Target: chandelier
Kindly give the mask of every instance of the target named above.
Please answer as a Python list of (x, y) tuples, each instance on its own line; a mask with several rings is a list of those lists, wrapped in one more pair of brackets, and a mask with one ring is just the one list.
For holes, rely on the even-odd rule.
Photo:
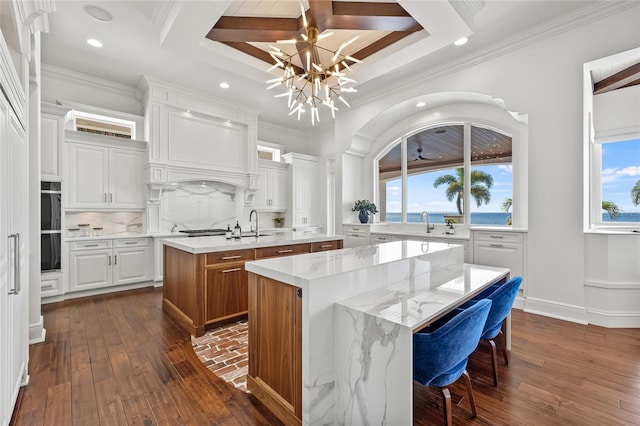
[(269, 90), (282, 85), (288, 90), (273, 97), (288, 97), (289, 116), (297, 113), (298, 120), (309, 108), (312, 126), (320, 120), (318, 106), (323, 105), (330, 109), (333, 118), (339, 109), (336, 105), (337, 99), (349, 108), (350, 106), (342, 95), (349, 92), (358, 92), (352, 85), (357, 82), (345, 76), (345, 71), (352, 71), (349, 65), (355, 63), (361, 63), (362, 61), (342, 53), (345, 48), (356, 40), (357, 36), (346, 42), (341, 43), (340, 47), (335, 50), (326, 48), (319, 45), (319, 41), (333, 35), (333, 33), (326, 33), (319, 35), (317, 27), (308, 25), (304, 9), (301, 5), (305, 34), (301, 34), (301, 40), (280, 40), (275, 43), (295, 45), (295, 51), (287, 53), (284, 49), (271, 45), (269, 53), (276, 63), (266, 71), (271, 72), (276, 69), (282, 70), (282, 76), (266, 81)]

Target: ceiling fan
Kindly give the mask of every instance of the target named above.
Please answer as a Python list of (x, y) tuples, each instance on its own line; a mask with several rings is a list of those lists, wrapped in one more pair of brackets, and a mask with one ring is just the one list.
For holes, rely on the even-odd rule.
[(422, 161), (420, 160), (434, 161), (437, 159), (435, 158), (424, 157), (421, 155), (423, 151), (422, 147), (419, 147), (417, 150), (417, 155), (415, 159), (412, 161)]

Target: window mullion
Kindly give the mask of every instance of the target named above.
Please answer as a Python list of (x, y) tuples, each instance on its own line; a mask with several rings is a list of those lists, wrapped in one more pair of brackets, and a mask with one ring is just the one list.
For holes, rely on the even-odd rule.
[(463, 138), (463, 152), (464, 174), (464, 182), (463, 207), (464, 223), (469, 225), (471, 225), (470, 212), (470, 196), (471, 180), (470, 176), (471, 172), (471, 123), (464, 123)]
[(402, 205), (401, 209), (402, 213), (401, 218), (401, 223), (407, 223), (408, 193), (408, 185), (407, 178), (408, 180), (407, 159), (407, 136), (403, 135), (401, 143), (401, 178), (402, 192), (401, 190), (402, 198)]

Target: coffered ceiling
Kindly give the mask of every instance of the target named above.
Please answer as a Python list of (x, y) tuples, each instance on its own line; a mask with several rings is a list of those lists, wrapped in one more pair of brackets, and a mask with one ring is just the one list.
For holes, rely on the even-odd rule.
[[(287, 103), (273, 98), (274, 92), (266, 90), (265, 81), (273, 77), (266, 72), (270, 65), (257, 54), (249, 54), (240, 45), (263, 51), (272, 41), (300, 34), (301, 4), (307, 15), (322, 31), (330, 31), (335, 34), (324, 41), (338, 45), (345, 39), (360, 35), (350, 53), (364, 57), (363, 64), (354, 64), (351, 77), (361, 85), (366, 84), (367, 95), (389, 85), (389, 75), (398, 80), (473, 54), (561, 16), (594, 5), (593, 1), (559, 1), (529, 0), (517, 1), (453, 0), (360, 0), (353, 2), (321, 0), (299, 1), (285, 0), (217, 1), (170, 0), (126, 1), (110, 0), (56, 0), (56, 13), (50, 15), (50, 33), (42, 35), (42, 57), (45, 71), (71, 70), (135, 88), (144, 74), (208, 95), (249, 106), (260, 111), (260, 120), (303, 130), (311, 127), (307, 119), (299, 121), (288, 115)], [(95, 5), (107, 10), (114, 18), (109, 22), (99, 22), (83, 11), (85, 5)], [(97, 38), (104, 44), (100, 50), (87, 45), (86, 38)], [(465, 46), (453, 46), (453, 42), (463, 36), (470, 37)], [(350, 95), (351, 104), (356, 104), (363, 91)], [(218, 86), (223, 80), (231, 86), (225, 90)]]

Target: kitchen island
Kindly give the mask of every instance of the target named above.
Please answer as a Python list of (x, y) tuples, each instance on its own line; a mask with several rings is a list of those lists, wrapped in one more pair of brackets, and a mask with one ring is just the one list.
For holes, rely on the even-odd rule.
[(303, 232), (288, 231), (257, 237), (253, 236), (228, 240), (223, 236), (187, 237), (162, 239), (164, 247), (163, 267), (164, 271), (163, 294), (163, 310), (173, 318), (195, 337), (203, 336), (206, 327), (225, 323), (247, 315), (248, 309), (248, 277), (244, 267), (246, 261), (306, 253), (313, 253), (342, 248), (342, 236)]
[(471, 298), (487, 287), (508, 277), (509, 269), (464, 264), (462, 245), (413, 241), (398, 241), (388, 243), (285, 258), (248, 262), (246, 267), (249, 272), (249, 360), (248, 389), (286, 424), (294, 425), (339, 424), (412, 424), (412, 334)]

